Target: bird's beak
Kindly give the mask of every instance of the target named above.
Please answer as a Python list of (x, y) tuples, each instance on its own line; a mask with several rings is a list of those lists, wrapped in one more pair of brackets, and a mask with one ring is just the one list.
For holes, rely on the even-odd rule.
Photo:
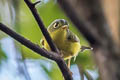
[(68, 25), (64, 25), (63, 27), (62, 25), (62, 29), (68, 29)]

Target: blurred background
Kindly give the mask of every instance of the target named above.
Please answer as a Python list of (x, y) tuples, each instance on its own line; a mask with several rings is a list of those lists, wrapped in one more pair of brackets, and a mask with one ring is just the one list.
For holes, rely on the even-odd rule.
[[(0, 31), (0, 80), (63, 80), (63, 78), (61, 73), (56, 63), (55, 62), (41, 56), (32, 51), (19, 43), (7, 35)], [(15, 31), (31, 41), (39, 45), (40, 45), (40, 39), (42, 38), (42, 34), (35, 20), (30, 11), (24, 2), (24, 0), (0, 0), (0, 21)], [(89, 46), (88, 42), (85, 39), (82, 35), (74, 26), (66, 16), (63, 12), (58, 5), (56, 0), (41, 0), (41, 3), (36, 6), (41, 18), (43, 21), (46, 27), (54, 20), (57, 19), (65, 19), (69, 22), (70, 26), (70, 30), (71, 30), (79, 36), (81, 45)], [(83, 76), (84, 78), (84, 80), (88, 80), (91, 78), (93, 78), (93, 80), (99, 80), (99, 75), (97, 67), (94, 63), (94, 60), (92, 56), (92, 52), (90, 50), (86, 50), (78, 55), (75, 62), (72, 61), (71, 68), (70, 68), (73, 74), (73, 76), (74, 80), (82, 80)], [(103, 0), (103, 6), (105, 13), (107, 16), (108, 21), (112, 27), (114, 34), (118, 34), (117, 30), (115, 29), (118, 29), (114, 27), (115, 25), (118, 26), (118, 5), (116, 5), (118, 2), (118, 0), (110, 0), (108, 4), (108, 0)], [(32, 0), (34, 2), (38, 0)], [(104, 6), (107, 4), (109, 6)], [(118, 38), (114, 36), (116, 39)]]

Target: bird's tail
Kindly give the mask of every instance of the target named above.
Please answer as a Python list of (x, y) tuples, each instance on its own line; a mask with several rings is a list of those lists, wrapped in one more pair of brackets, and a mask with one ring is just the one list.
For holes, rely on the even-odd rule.
[(92, 47), (83, 46), (82, 45), (80, 49), (82, 50), (79, 52), (82, 52), (88, 49), (90, 50), (94, 50), (93, 49)]
[[(93, 49), (92, 47), (82, 46), (81, 45), (80, 52), (82, 52), (88, 49), (90, 50), (94, 50)], [(75, 61), (77, 56), (78, 55), (74, 56), (74, 60), (72, 61)]]

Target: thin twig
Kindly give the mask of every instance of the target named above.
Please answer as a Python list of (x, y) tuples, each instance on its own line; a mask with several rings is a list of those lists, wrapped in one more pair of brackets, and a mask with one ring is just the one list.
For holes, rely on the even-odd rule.
[(49, 34), (42, 21), (35, 7), (36, 4), (40, 2), (34, 3), (33, 3), (29, 0), (24, 0), (27, 5), (31, 11), (33, 15), (36, 20), (37, 24), (38, 22), (39, 28), (40, 28), (42, 32), (50, 47), (52, 51), (57, 52), (59, 55), (59, 51), (53, 42)]
[(40, 55), (55, 61), (58, 65), (65, 79), (66, 80), (73, 80), (71, 73), (63, 59), (60, 57), (62, 56), (60, 56), (54, 52), (49, 52), (46, 50), (41, 48), (37, 45), (26, 39), (12, 30), (7, 27), (1, 23), (0, 24), (0, 30), (7, 34), (22, 44), (28, 48), (34, 51), (35, 52), (36, 52)]
[(34, 6), (41, 2), (42, 1), (38, 1), (32, 4), (34, 5)]

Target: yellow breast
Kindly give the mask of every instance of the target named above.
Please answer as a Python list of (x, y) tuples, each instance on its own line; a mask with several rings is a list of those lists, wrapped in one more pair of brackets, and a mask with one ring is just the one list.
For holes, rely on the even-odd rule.
[[(63, 53), (63, 58), (66, 59), (68, 59), (72, 57), (77, 55), (80, 50), (81, 44), (80, 46), (80, 42), (72, 42), (67, 40), (66, 37), (66, 31), (60, 30), (50, 33), (51, 37), (53, 41), (56, 45), (57, 47), (61, 52), (62, 55)], [(44, 48), (48, 50), (50, 50), (50, 48), (46, 41), (45, 40)]]

